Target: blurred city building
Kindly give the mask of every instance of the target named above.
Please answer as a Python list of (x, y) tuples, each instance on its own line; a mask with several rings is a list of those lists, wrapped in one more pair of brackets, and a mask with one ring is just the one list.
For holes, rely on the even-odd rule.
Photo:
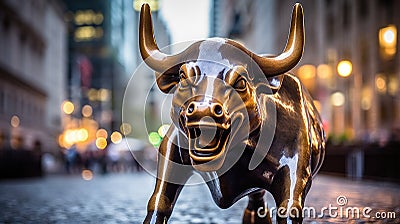
[[(124, 107), (124, 121), (132, 125), (132, 136), (143, 139), (147, 139), (149, 137), (144, 133), (156, 132), (163, 122), (159, 115), (162, 114), (169, 119), (169, 107), (170, 103), (164, 102), (167, 96), (159, 90), (155, 82), (155, 76), (154, 71), (150, 69), (144, 64), (139, 51), (138, 45), (139, 16), (140, 9), (143, 3), (147, 3), (151, 6), (154, 31), (155, 38), (160, 49), (167, 54), (172, 52), (170, 46), (171, 42), (171, 38), (169, 30), (160, 12), (160, 5), (158, 0), (133, 0), (134, 16), (134, 20), (127, 23), (134, 29), (134, 37), (133, 41), (134, 45), (133, 54), (136, 60), (132, 63), (136, 65), (135, 69), (136, 73), (134, 75), (125, 99)], [(143, 112), (145, 109), (145, 122), (143, 122)], [(168, 108), (162, 108), (163, 105), (168, 105)]]
[(213, 0), (212, 3), (210, 23), (210, 37), (226, 37), (241, 42), (248, 48), (255, 52), (262, 53), (278, 53), (279, 49), (274, 46), (274, 40), (276, 36), (275, 28), (277, 19), (279, 19), (276, 14), (275, 10), (276, 1), (250, 0), (251, 1), (235, 0)]
[(24, 1), (0, 0), (0, 149), (9, 146), (15, 149), (30, 149), (56, 152), (58, 148), (57, 137), (61, 130), (61, 118), (60, 105), (65, 97), (66, 53), (66, 27), (64, 21), (62, 5), (58, 0), (28, 0)]
[[(60, 144), (66, 149), (76, 144), (79, 151), (84, 151), (93, 141), (99, 149), (105, 148), (108, 142), (113, 141), (112, 133), (124, 134), (147, 139), (147, 135), (139, 136), (135, 134), (135, 130), (145, 130), (140, 113), (144, 106), (148, 107), (150, 122), (159, 126), (161, 122), (156, 122), (160, 111), (157, 94), (154, 87), (149, 91), (143, 88), (154, 82), (154, 74), (150, 70), (135, 76), (133, 92), (128, 99), (129, 103), (125, 103), (127, 117), (124, 118), (125, 123), (122, 122), (122, 105), (126, 86), (133, 73), (142, 62), (138, 47), (138, 20), (140, 7), (145, 1), (120, 0), (110, 1), (87, 0), (83, 1), (64, 1), (67, 7), (65, 18), (68, 23), (69, 38), (68, 91), (67, 103), (71, 105), (72, 111), (65, 111), (64, 124), (64, 131), (60, 138)], [(163, 47), (171, 42), (165, 25), (158, 15), (158, 1), (149, 1), (152, 5), (157, 41)], [(106, 130), (105, 136), (98, 136), (98, 130)], [(145, 106), (141, 101), (148, 96)], [(89, 109), (90, 113), (84, 113)]]
[(345, 0), (295, 1), (291, 0), (269, 1), (214, 0), (211, 12), (211, 26), (210, 35), (226, 37), (238, 40), (257, 53), (268, 53), (277, 54), (282, 51), (286, 43), (290, 22), (291, 9), (297, 1), (303, 5), (305, 17), (306, 41), (304, 54), (299, 64), (292, 71), (300, 78), (315, 100), (316, 107), (320, 111), (329, 140), (327, 154), (322, 171), (340, 173), (356, 178), (366, 177), (400, 179), (398, 172), (400, 153), (398, 149), (400, 140), (400, 59), (398, 31), (400, 24), (400, 17), (397, 12), (400, 7), (400, 1), (388, 0), (381, 1), (375, 0)]
[[(104, 128), (110, 132), (113, 128), (113, 121), (117, 124), (121, 122), (120, 115), (120, 108), (122, 103), (123, 85), (124, 81), (128, 78), (125, 71), (125, 63), (122, 48), (125, 42), (124, 34), (125, 28), (124, 24), (125, 18), (123, 1), (95, 1), (88, 0), (84, 1), (65, 1), (67, 8), (65, 18), (68, 23), (68, 78), (67, 82), (68, 90), (68, 99), (73, 103), (74, 109), (71, 115), (74, 118), (79, 119), (85, 117), (91, 118), (98, 123), (98, 126)], [(86, 104), (92, 111), (89, 116), (82, 115), (82, 109)]]
[(370, 142), (389, 141), (400, 127), (400, 105), (399, 92), (400, 66), (397, 30), (400, 26), (400, 17), (396, 11), (400, 6), (400, 2), (391, 0), (380, 1), (376, 0), (366, 0), (352, 1), (348, 0), (298, 1), (287, 0), (279, 1), (269, 1), (213, 0), (210, 36), (222, 36), (236, 39), (258, 53), (271, 53), (276, 54), (281, 52), (286, 43), (290, 22), (291, 9), (296, 2), (300, 2), (304, 6), (306, 34), (306, 43), (304, 55), (298, 66), (293, 70), (302, 80), (313, 96), (324, 120), (326, 130), (331, 138), (336, 141)]
[[(67, 149), (76, 143), (79, 150), (84, 151), (91, 143), (95, 142), (97, 147), (104, 149), (107, 144), (102, 141), (107, 139), (116, 130), (119, 134), (121, 123), (121, 113), (122, 103), (125, 86), (135, 65), (135, 57), (133, 53), (134, 45), (133, 41), (134, 31), (130, 25), (134, 18), (130, 1), (124, 0), (108, 1), (87, 0), (83, 1), (65, 1), (66, 7), (64, 18), (68, 25), (68, 74), (67, 82), (68, 90), (65, 105), (71, 105), (63, 108), (65, 113), (63, 125), (64, 131), (60, 137), (60, 145)], [(96, 134), (99, 129), (107, 131), (99, 142)]]

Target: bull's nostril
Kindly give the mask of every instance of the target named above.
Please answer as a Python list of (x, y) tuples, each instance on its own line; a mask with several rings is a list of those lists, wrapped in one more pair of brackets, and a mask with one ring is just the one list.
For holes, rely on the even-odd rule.
[(215, 114), (219, 116), (222, 115), (223, 111), (222, 106), (220, 105), (215, 105), (213, 110)]
[(187, 114), (189, 115), (193, 113), (195, 109), (195, 107), (194, 103), (190, 103), (187, 109)]

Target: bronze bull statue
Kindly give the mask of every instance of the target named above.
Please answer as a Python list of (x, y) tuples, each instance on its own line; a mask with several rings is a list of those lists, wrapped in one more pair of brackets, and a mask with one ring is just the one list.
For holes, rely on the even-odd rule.
[(205, 180), (217, 205), (221, 208), (228, 208), (245, 195), (249, 197), (248, 204), (243, 216), (243, 223), (264, 223), (271, 222), (269, 215), (259, 215), (268, 213), (264, 200), (264, 195), (266, 190), (272, 194), (278, 208), (277, 223), (301, 223), (303, 219), (301, 213), (306, 196), (310, 188), (313, 176), (321, 166), (325, 148), (325, 136), (320, 117), (309, 94), (296, 76), (286, 73), (298, 63), (302, 56), (305, 38), (302, 6), (298, 3), (294, 6), (289, 37), (284, 52), (277, 56), (264, 56), (253, 53), (237, 42), (228, 39), (212, 38), (193, 43), (181, 53), (174, 55), (167, 55), (159, 50), (154, 37), (150, 7), (144, 3), (140, 13), (139, 42), (141, 55), (147, 65), (156, 72), (156, 82), (161, 91), (173, 94), (171, 116), (173, 123), (159, 148), (157, 179), (155, 189), (148, 203), (148, 212), (144, 223), (166, 223), (170, 217), (179, 194), (188, 179), (196, 172)]

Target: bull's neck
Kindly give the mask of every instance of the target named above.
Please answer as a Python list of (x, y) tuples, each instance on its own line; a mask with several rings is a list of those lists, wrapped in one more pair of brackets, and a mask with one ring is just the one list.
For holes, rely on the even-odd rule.
[(251, 132), (250, 133), (248, 138), (246, 142), (246, 146), (249, 148), (250, 148), (254, 149), (256, 146), (258, 142), (260, 136), (261, 124)]

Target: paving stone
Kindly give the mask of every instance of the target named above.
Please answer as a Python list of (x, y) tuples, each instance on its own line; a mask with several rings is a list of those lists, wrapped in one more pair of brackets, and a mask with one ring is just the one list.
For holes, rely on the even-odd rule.
[[(133, 223), (141, 223), (146, 215), (147, 202), (152, 192), (156, 179), (145, 173), (123, 174), (95, 175), (91, 181), (85, 181), (79, 176), (50, 176), (39, 179), (5, 180), (0, 182), (0, 223)], [(326, 211), (323, 217), (305, 218), (304, 223), (400, 223), (400, 186), (396, 184), (370, 181), (352, 181), (347, 179), (322, 175), (318, 175), (315, 179), (306, 201), (306, 206), (315, 208), (317, 212), (329, 205), (338, 206), (336, 200), (338, 196), (346, 196), (347, 204), (342, 208), (355, 207), (360, 209), (371, 207), (371, 217), (350, 218), (330, 217)], [(240, 200), (230, 208), (223, 210), (218, 208), (214, 203), (206, 185), (194, 185), (185, 187), (182, 191), (170, 220), (171, 224), (196, 224), (200, 223), (233, 224), (241, 223), (242, 214), (247, 202), (246, 198)], [(379, 219), (373, 218), (376, 212), (390, 212), (395, 212), (396, 217), (391, 219)], [(266, 196), (269, 209), (275, 205), (270, 194)]]

